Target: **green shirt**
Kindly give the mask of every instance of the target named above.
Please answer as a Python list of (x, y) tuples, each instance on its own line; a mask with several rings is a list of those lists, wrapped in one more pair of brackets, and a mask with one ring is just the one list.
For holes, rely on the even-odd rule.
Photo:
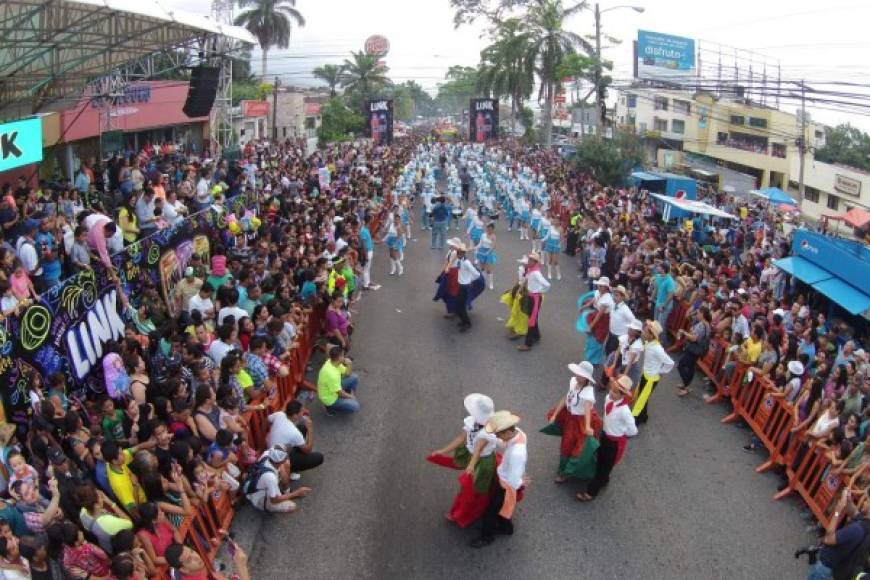
[(124, 412), (118, 408), (112, 417), (104, 417), (102, 423), (103, 435), (108, 440), (114, 441), (123, 440), (125, 437), (123, 426)]
[(318, 375), (317, 390), (320, 401), (327, 407), (333, 405), (339, 398), (338, 394), (341, 389), (341, 380), (347, 368), (341, 364), (335, 365), (328, 359), (322, 367)]

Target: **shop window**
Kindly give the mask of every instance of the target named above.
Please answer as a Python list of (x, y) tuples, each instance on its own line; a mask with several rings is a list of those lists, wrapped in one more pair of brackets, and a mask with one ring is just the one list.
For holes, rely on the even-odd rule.
[(689, 115), (691, 111), (691, 107), (690, 102), (682, 100), (675, 99), (673, 102), (673, 111), (679, 113)]
[(657, 110), (668, 111), (668, 99), (665, 97), (654, 97), (654, 109)]
[(827, 194), (827, 208), (836, 211), (838, 210), (838, 206), (839, 198), (831, 194)]
[(759, 118), (749, 117), (749, 126), (757, 128), (767, 128), (767, 120), (763, 118)]
[(730, 118), (730, 123), (734, 125), (744, 125), (745, 121), (744, 122), (744, 117), (739, 115), (731, 115)]
[(673, 119), (671, 123), (672, 125), (672, 132), (674, 133), (683, 134), (685, 129), (685, 122), (682, 120)]
[(654, 121), (654, 130), (664, 132), (668, 131), (668, 121), (665, 119), (659, 119), (655, 118)]
[(814, 203), (819, 203), (820, 196), (820, 192), (816, 189), (811, 187), (806, 187), (805, 185), (804, 199)]

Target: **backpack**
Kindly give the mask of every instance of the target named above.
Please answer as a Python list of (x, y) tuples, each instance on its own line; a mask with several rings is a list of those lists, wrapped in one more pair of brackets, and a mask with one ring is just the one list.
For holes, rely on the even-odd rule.
[(702, 335), (698, 337), (697, 341), (692, 342), (687, 345), (686, 350), (692, 354), (701, 357), (705, 356), (709, 350), (710, 342), (710, 328), (706, 322), (702, 324), (704, 330)]
[(263, 458), (252, 465), (248, 470), (243, 487), (245, 495), (249, 495), (255, 493), (257, 490), (257, 486), (260, 479), (265, 473), (276, 473), (276, 471), (270, 466), (267, 458)]

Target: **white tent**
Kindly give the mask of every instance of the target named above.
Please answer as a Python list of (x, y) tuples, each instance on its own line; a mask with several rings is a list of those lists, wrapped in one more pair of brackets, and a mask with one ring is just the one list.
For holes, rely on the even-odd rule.
[(652, 193), (652, 196), (664, 202), (666, 205), (663, 217), (667, 221), (670, 217), (670, 209), (672, 207), (692, 213), (730, 219), (738, 219), (738, 217), (721, 210), (704, 202), (672, 197), (660, 194)]

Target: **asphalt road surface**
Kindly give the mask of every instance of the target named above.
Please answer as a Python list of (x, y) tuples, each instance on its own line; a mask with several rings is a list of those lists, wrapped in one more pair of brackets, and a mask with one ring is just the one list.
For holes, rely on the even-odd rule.
[[(665, 379), (651, 399), (649, 421), (629, 444), (624, 461), (615, 468), (611, 483), (595, 502), (584, 504), (573, 499), (580, 484), (553, 484), (558, 458), (558, 439), (537, 432), (545, 423), (545, 413), (566, 391), (570, 377), (565, 364), (582, 360), (582, 339), (574, 329), (581, 286), (576, 267), (563, 255), (563, 280), (554, 281), (542, 312), (542, 341), (531, 352), (521, 353), (505, 336), (506, 309), (497, 299), (515, 281), (517, 258), (531, 248), (501, 222), (497, 227), (496, 291), (487, 291), (474, 303), (472, 330), (460, 335), (455, 322), (443, 319), (444, 306), (431, 300), (443, 252), (430, 249), (429, 234), (415, 226), (406, 251), (405, 276), (388, 277), (389, 262), (384, 245), (376, 246), (372, 278), (383, 288), (366, 293), (359, 304), (352, 353), (361, 382), (357, 395), (363, 410), (354, 416), (327, 417), (319, 403), (312, 403), (315, 446), (327, 456), (323, 466), (304, 474), (300, 483), (314, 488), (295, 514), (264, 514), (243, 507), (234, 526), (236, 537), (248, 551), (253, 578), (360, 579), (542, 579), (576, 577), (587, 580), (618, 578), (670, 579), (790, 579), (806, 577), (806, 562), (793, 559), (793, 550), (812, 541), (797, 500), (772, 501), (778, 478), (753, 471), (767, 457), (742, 451), (749, 431), (720, 423), (728, 408), (703, 404), (699, 377), (691, 396), (681, 400), (675, 395), (676, 370)], [(492, 395), (497, 408), (517, 412), (528, 435), (530, 487), (515, 516), (516, 532), (479, 551), (468, 546), (476, 531), (459, 529), (443, 518), (457, 489), (457, 472), (429, 464), (424, 458), (460, 432), (465, 394), (476, 391)]]

